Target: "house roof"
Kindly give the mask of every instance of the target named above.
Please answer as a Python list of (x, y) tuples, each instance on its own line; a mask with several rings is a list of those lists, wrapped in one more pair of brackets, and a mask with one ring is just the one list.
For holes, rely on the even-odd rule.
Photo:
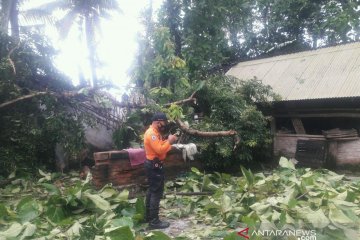
[(230, 69), (226, 74), (244, 80), (248, 80), (255, 77), (260, 80), (265, 84), (271, 86), (275, 92), (281, 96), (283, 100), (300, 100), (349, 97), (360, 97), (360, 42), (359, 42), (309, 51), (256, 60), (239, 63)]

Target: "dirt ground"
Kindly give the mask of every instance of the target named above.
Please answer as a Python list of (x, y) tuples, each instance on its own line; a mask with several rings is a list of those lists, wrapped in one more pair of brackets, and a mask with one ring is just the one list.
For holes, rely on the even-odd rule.
[(165, 229), (161, 231), (172, 237), (176, 237), (180, 235), (186, 235), (187, 231), (188, 231), (192, 224), (190, 220), (185, 218), (186, 219), (167, 219), (168, 222), (170, 222), (170, 227), (166, 229)]

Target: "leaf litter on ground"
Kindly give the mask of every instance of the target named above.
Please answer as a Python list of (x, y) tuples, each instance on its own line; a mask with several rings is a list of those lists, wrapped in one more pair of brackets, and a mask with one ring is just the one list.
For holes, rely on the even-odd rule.
[[(203, 173), (194, 167), (190, 173), (166, 183), (166, 196), (161, 202), (161, 216), (170, 220), (170, 228), (160, 231), (148, 231), (143, 221), (145, 210), (143, 197), (128, 199), (129, 190), (119, 191), (109, 183), (99, 190), (94, 189), (91, 184), (91, 175), (84, 181), (79, 179), (77, 174), (59, 175), (39, 171), (38, 181), (22, 178), (18, 178), (0, 190), (0, 239), (99, 239), (143, 240), (150, 239), (156, 240), (169, 239), (245, 239), (237, 234), (240, 229), (249, 228), (248, 235), (251, 239), (294, 239), (294, 236), (260, 236), (258, 231), (283, 230), (312, 230), (316, 232), (316, 239), (360, 239), (360, 181), (350, 181), (344, 176), (325, 169), (295, 168), (294, 163), (281, 157), (278, 168), (268, 173), (254, 173), (244, 167), (240, 167), (241, 177), (233, 176), (223, 173)], [(179, 193), (191, 193), (188, 197)], [(209, 195), (198, 195), (199, 191)]]

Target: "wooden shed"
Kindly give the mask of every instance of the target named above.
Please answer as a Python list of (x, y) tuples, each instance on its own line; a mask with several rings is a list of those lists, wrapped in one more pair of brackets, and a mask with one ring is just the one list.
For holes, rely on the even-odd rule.
[(359, 136), (360, 124), (360, 42), (338, 46), (262, 59), (238, 63), (228, 71), (227, 75), (243, 80), (247, 80), (255, 77), (260, 80), (266, 85), (270, 85), (276, 93), (280, 95), (282, 100), (273, 103), (268, 113), (273, 118), (271, 126), (274, 137), (274, 156), (284, 156), (298, 160), (301, 165), (317, 167), (360, 168), (360, 140)]

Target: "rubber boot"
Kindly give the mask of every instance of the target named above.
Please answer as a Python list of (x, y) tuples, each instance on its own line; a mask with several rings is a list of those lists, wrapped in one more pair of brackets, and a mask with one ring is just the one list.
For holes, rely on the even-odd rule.
[(162, 221), (157, 218), (158, 219), (152, 219), (154, 220), (150, 221), (149, 225), (149, 229), (161, 229), (168, 228), (170, 225), (170, 223), (165, 221)]

